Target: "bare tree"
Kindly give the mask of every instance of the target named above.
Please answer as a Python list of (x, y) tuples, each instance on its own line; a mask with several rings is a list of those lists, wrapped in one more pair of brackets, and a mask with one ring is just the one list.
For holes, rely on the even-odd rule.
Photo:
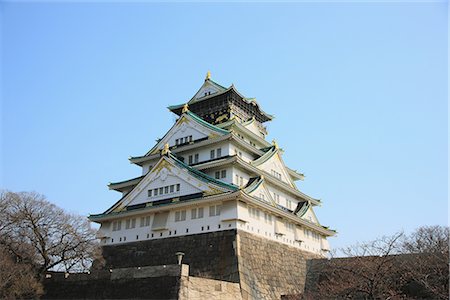
[(36, 267), (38, 273), (42, 279), (47, 270), (81, 271), (88, 269), (91, 263), (100, 251), (95, 236), (95, 232), (86, 218), (70, 214), (47, 201), (44, 196), (34, 193), (22, 192), (24, 193), (1, 192), (0, 197), (0, 243), (18, 262), (29, 263)]
[(341, 251), (347, 257), (337, 258), (332, 258), (328, 260), (314, 260), (309, 262), (306, 287), (304, 299), (431, 299), (448, 299), (449, 265), (449, 231), (448, 227), (434, 226), (430, 227), (421, 227), (412, 234), (408, 236), (402, 233), (398, 233), (391, 236), (383, 237), (371, 242), (350, 246)]
[(42, 285), (36, 277), (36, 275), (31, 265), (25, 263), (21, 263), (14, 260), (14, 256), (0, 246), (0, 299), (34, 299), (43, 294), (43, 289)]
[[(402, 284), (403, 278), (399, 273), (399, 267), (394, 255), (398, 253), (401, 238), (404, 233), (398, 233), (392, 236), (386, 236), (371, 242), (345, 248), (341, 251), (348, 257), (340, 258), (335, 258), (328, 260), (317, 260), (310, 270), (308, 275), (313, 277), (316, 281), (313, 289), (313, 294), (307, 295), (306, 298), (316, 299), (317, 297), (327, 299), (337, 298), (356, 299), (402, 299), (404, 297), (400, 288)], [(311, 273), (316, 271), (316, 275)]]
[(401, 252), (411, 254), (411, 262), (405, 265), (408, 275), (421, 290), (421, 296), (436, 299), (449, 299), (449, 227), (439, 226), (424, 226), (419, 228), (411, 234), (405, 238), (401, 246)]

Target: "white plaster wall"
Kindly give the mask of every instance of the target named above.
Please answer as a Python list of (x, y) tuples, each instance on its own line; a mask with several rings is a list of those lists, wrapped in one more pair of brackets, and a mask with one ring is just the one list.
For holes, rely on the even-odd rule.
[(217, 179), (219, 180), (230, 184), (233, 184), (233, 179), (232, 175), (233, 169), (232, 167), (216, 167), (218, 168), (207, 169), (209, 170), (204, 170), (204, 173), (214, 178), (215, 178), (215, 175), (216, 171), (222, 172), (220, 171), (225, 170), (226, 170), (226, 177)]
[(256, 158), (256, 156), (239, 147), (239, 145), (235, 143), (231, 143), (230, 150), (230, 155), (238, 155), (240, 151), (242, 155), (239, 155), (239, 157), (248, 163), (252, 161)]
[[(209, 208), (212, 204), (207, 205), (193, 205), (182, 209), (172, 210), (170, 211), (167, 222), (167, 230), (163, 230), (153, 231), (151, 226), (154, 218), (154, 213), (149, 213), (122, 219), (122, 223), (121, 230), (117, 231), (112, 231), (112, 226), (105, 228), (102, 227), (103, 231), (107, 233), (108, 238), (104, 240), (104, 244), (117, 244), (142, 240), (165, 238), (175, 236), (195, 234), (223, 230), (236, 229), (236, 221), (222, 221), (223, 217), (221, 211), (220, 215), (214, 216), (209, 216)], [(191, 219), (191, 212), (192, 208), (198, 208), (203, 207), (204, 213), (203, 218), (195, 219)], [(132, 229), (125, 229), (126, 220), (131, 218), (136, 218), (136, 227)], [(175, 219), (176, 212), (186, 210), (186, 220), (176, 222)], [(140, 217), (151, 216), (150, 226), (140, 227)], [(219, 202), (213, 205), (223, 205)]]
[(199, 162), (203, 162), (206, 161), (211, 160), (211, 158), (210, 154), (211, 150), (215, 150), (215, 158), (219, 158), (217, 156), (217, 149), (221, 148), (221, 157), (224, 157), (229, 155), (229, 143), (225, 142), (222, 143), (219, 143), (212, 145), (207, 146), (200, 148), (190, 150), (186, 151), (181, 151), (177, 153), (177, 156), (181, 156), (184, 157), (184, 161), (187, 165), (189, 163), (188, 159), (189, 155), (192, 155), (194, 160), (194, 155), (198, 153), (199, 155)]
[(292, 207), (289, 209), (294, 210), (295, 210), (299, 201), (295, 198), (292, 196), (288, 194), (283, 192), (282, 190), (275, 187), (273, 185), (267, 184), (267, 187), (275, 201), (275, 199), (273, 195), (275, 193), (279, 195), (280, 195), (279, 200), (279, 204), (287, 208), (287, 199), (291, 200), (292, 202)]
[[(263, 139), (265, 138), (264, 134), (262, 134), (258, 126), (257, 125), (257, 121), (255, 121), (250, 124), (244, 127), (259, 137), (263, 138)], [(256, 139), (254, 142), (256, 143)]]
[[(112, 231), (112, 226), (106, 226), (102, 225), (101, 229), (109, 237), (104, 239), (103, 243), (108, 244), (117, 244), (142, 240), (165, 238), (175, 236), (195, 234), (232, 229), (236, 228), (259, 236), (310, 252), (323, 255), (322, 249), (328, 242), (323, 237), (319, 236), (313, 237), (311, 230), (305, 235), (305, 228), (297, 225), (297, 231), (295, 224), (292, 230), (285, 229), (283, 235), (279, 235), (275, 234), (275, 223), (276, 217), (269, 212), (251, 205), (259, 211), (259, 218), (249, 214), (248, 209), (249, 205), (240, 201), (229, 201), (224, 204), (218, 202), (213, 205), (222, 205), (220, 216), (209, 216), (209, 207), (213, 204), (203, 205), (194, 205), (181, 209), (170, 211), (167, 223), (167, 230), (157, 231), (152, 231), (151, 226), (154, 217), (154, 213), (149, 213), (136, 216), (136, 228), (132, 229), (125, 229), (125, 217), (122, 221), (122, 229), (119, 231)], [(200, 219), (191, 219), (191, 209), (203, 207), (204, 211), (204, 216)], [(186, 221), (175, 222), (175, 212), (181, 210), (186, 210)], [(151, 216), (150, 226), (144, 227), (140, 227), (140, 216)], [(271, 216), (271, 221), (266, 221), (264, 214), (265, 213)], [(298, 236), (295, 235), (301, 235), (302, 243), (297, 242)], [(229, 220), (234, 217), (242, 221)], [(287, 222), (283, 218), (282, 222)]]
[(238, 183), (236, 180), (236, 175), (243, 178), (243, 185), (241, 186), (245, 186), (248, 182), (250, 178), (250, 176), (244, 171), (239, 168), (235, 167), (232, 167), (232, 181), (235, 185), (240, 186), (240, 180)]

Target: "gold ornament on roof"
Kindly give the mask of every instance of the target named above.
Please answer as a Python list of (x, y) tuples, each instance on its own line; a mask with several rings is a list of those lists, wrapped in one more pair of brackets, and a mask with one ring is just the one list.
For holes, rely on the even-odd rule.
[(184, 105), (182, 109), (182, 113), (185, 113), (189, 111), (188, 104), (187, 103), (185, 104)]
[(277, 150), (279, 148), (278, 145), (278, 144), (274, 138), (272, 141), (273, 147), (274, 145)]
[(210, 71), (207, 71), (206, 77), (205, 80), (209, 80), (211, 78), (211, 74)]
[(166, 154), (170, 153), (169, 145), (167, 142), (164, 146), (164, 148), (163, 148), (161, 153), (162, 155), (166, 155)]

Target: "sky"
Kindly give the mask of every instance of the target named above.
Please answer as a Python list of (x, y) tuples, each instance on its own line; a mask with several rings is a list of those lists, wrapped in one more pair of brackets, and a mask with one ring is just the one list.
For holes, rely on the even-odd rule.
[(84, 215), (101, 213), (120, 198), (120, 194), (107, 188), (108, 182), (116, 182), (142, 175), (139, 167), (129, 163), (128, 157), (144, 155), (172, 125), (176, 118), (165, 107), (188, 101), (202, 84), (208, 69), (213, 80), (225, 86), (233, 85), (247, 97), (256, 97), (263, 110), (276, 116), (267, 124), (270, 142), (274, 137), (285, 152), (283, 158), (288, 166), (305, 174), (307, 179), (296, 183), (300, 190), (324, 203), (316, 212), (322, 224), (337, 230), (337, 236), (329, 240), (333, 248), (342, 247), (401, 231), (410, 232), (423, 225), (446, 225), (448, 221), (448, 105), (447, 98), (448, 6), (447, 2), (395, 3), (382, 2), (218, 3), (22, 2), (4, 1), (0, 3), (1, 48), (1, 188), (13, 191), (36, 191), (69, 212)]

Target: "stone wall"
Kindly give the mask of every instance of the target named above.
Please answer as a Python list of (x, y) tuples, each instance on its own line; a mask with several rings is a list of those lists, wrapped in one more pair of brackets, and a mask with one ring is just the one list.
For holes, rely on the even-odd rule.
[[(54, 278), (46, 282), (46, 299), (67, 298), (83, 298), (88, 299), (109, 298), (118, 299), (123, 298), (138, 299), (142, 298), (153, 299), (231, 299), (235, 300), (258, 299), (279, 299), (284, 295), (300, 294), (304, 291), (306, 272), (306, 259), (318, 257), (293, 247), (268, 240), (240, 230), (229, 230), (216, 232), (128, 243), (102, 247), (106, 265), (89, 275), (71, 275), (67, 278)], [(183, 263), (189, 265), (189, 272), (178, 270), (178, 266), (169, 266), (177, 263), (175, 252), (184, 252)]]
[(132, 268), (114, 269), (111, 271), (94, 271), (90, 274), (70, 274), (67, 278), (64, 273), (55, 273), (51, 274), (51, 278), (46, 278), (44, 282), (45, 293), (42, 299), (177, 299), (178, 296), (181, 278), (189, 273), (188, 266), (171, 265), (173, 266), (160, 266), (139, 268)]
[(244, 299), (280, 299), (282, 295), (301, 294), (305, 288), (306, 266), (306, 260), (312, 258), (318, 257), (293, 247), (267, 240), (243, 231), (239, 230), (237, 235), (238, 253), (238, 265), (242, 297)]
[(193, 276), (227, 281), (232, 282), (239, 282), (237, 266), (237, 260), (235, 248), (236, 230), (227, 230), (200, 234), (126, 243), (119, 245), (103, 246), (103, 256), (105, 260), (105, 269), (114, 269), (118, 268), (152, 266), (177, 263), (177, 258), (175, 253), (179, 251), (185, 253), (183, 260), (183, 264), (188, 264), (190, 268), (190, 275)]
[(179, 300), (201, 300), (206, 299), (213, 300), (211, 299), (230, 300), (241, 300), (240, 284), (209, 279), (195, 277), (182, 277), (180, 285)]

